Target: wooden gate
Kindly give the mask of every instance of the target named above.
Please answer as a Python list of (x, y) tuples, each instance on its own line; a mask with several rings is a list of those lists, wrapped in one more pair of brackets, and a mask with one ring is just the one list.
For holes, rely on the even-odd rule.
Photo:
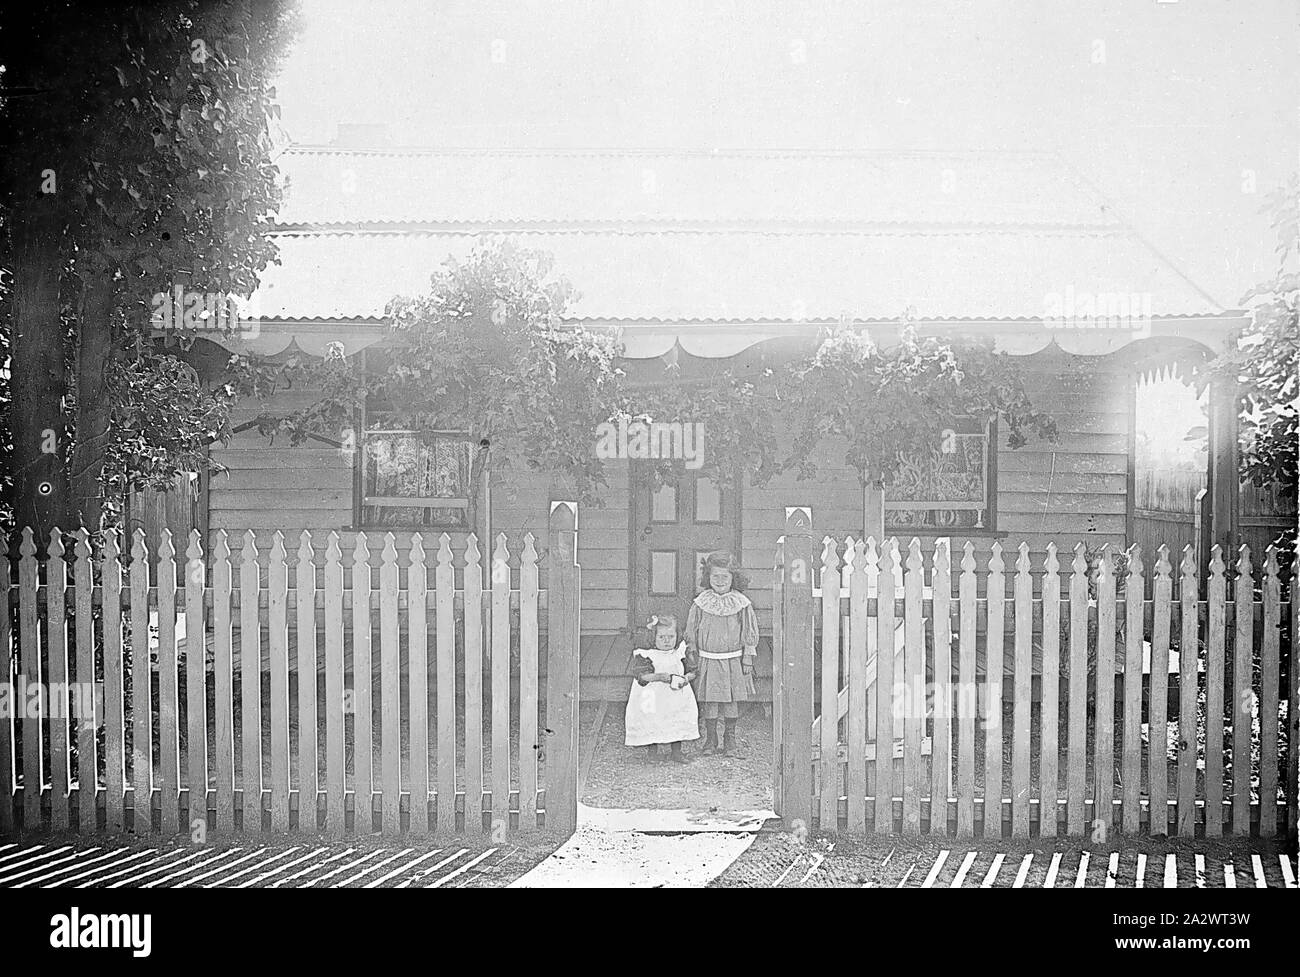
[(456, 553), (446, 533), (428, 555), (418, 533), (400, 557), (392, 534), (358, 538), (346, 557), (334, 532), (322, 541), (303, 531), (294, 560), (278, 532), (268, 557), (259, 557), (253, 532), (233, 542), (220, 530), (209, 554), (194, 531), (179, 562), (168, 530), (154, 555), (138, 530), (128, 554), (114, 532), (93, 549), (88, 535), (53, 536), (41, 561), (30, 530), (23, 531), (17, 560), (4, 559), (0, 597), (0, 837), (49, 829), (151, 835), (280, 832), (371, 835), (492, 834), (537, 829), (571, 834), (576, 822), (579, 582), (574, 506), (555, 502), (541, 558), (531, 533), (514, 542), (499, 534), (490, 556), (470, 534)]
[[(927, 558), (916, 539), (901, 551), (898, 541), (822, 540), (817, 555), (808, 513), (794, 509), (775, 554), (773, 614), (776, 809), (786, 822), (835, 830), (1022, 837), (1118, 831), (1156, 835), (1280, 835), (1297, 824), (1298, 675), (1293, 663), (1298, 562), (1270, 547), (1259, 566), (1244, 545), (1230, 568), (1216, 545), (1210, 553), (1204, 589), (1191, 546), (1175, 568), (1164, 546), (1151, 555), (1130, 547), (1124, 574), (1116, 574), (1117, 554), (1105, 548), (1090, 567), (1081, 542), (1062, 566), (1052, 545), (1041, 567), (1032, 567), (1026, 543), (1007, 555), (996, 541), (985, 566), (978, 566), (969, 540), (955, 561), (943, 539)], [(814, 715), (814, 665), (820, 664), (820, 714)], [(1147, 573), (1153, 577), (1152, 598), (1145, 598)]]

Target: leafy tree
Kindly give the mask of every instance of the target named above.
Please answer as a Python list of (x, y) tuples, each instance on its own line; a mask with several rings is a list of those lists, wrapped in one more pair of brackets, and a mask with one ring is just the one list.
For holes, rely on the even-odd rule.
[[(754, 379), (745, 379), (725, 370), (708, 378), (683, 378), (677, 368), (669, 368), (661, 383), (624, 392), (623, 413), (631, 421), (702, 425), (704, 439), (699, 473), (723, 485), (747, 477), (753, 485), (763, 485), (782, 470), (785, 456), (778, 434), (780, 429), (780, 393), (788, 379), (788, 363), (776, 369), (767, 369)], [(649, 466), (657, 484), (674, 482), (682, 462), (657, 458)]]
[(1297, 266), (1300, 250), (1300, 175), (1295, 175), (1287, 188), (1279, 188), (1269, 195), (1264, 210), (1272, 212), (1272, 225), (1278, 232), (1278, 271), (1271, 280), (1258, 284), (1243, 296), (1242, 303), (1251, 305), (1250, 323), (1230, 337), (1225, 351), (1195, 374), (1199, 393), (1212, 383), (1222, 383), (1237, 396), (1239, 413), (1240, 475), (1257, 485), (1275, 485), (1285, 495), (1296, 497), (1298, 441), (1300, 434), (1300, 276)]
[[(844, 442), (843, 459), (832, 459), (858, 470), (863, 486), (885, 487), (909, 454), (928, 445), (938, 451), (955, 418), (970, 418), (983, 423), (1000, 420), (1011, 449), (1025, 445), (1027, 431), (1054, 440), (1058, 432), (1053, 418), (1034, 407), (1024, 388), (1021, 369), (1008, 355), (994, 352), (990, 344), (953, 342), (933, 337), (918, 337), (911, 320), (905, 316), (897, 345), (879, 347), (867, 333), (840, 327), (827, 335), (812, 356), (793, 366), (782, 401), (795, 434), (786, 464), (806, 480), (817, 474), (819, 447), (832, 438)], [(883, 529), (883, 512), (867, 513), (869, 532)]]
[(622, 348), (613, 336), (561, 326), (562, 315), (575, 294), (569, 282), (553, 277), (551, 256), (500, 242), (478, 248), (464, 261), (449, 259), (432, 273), (427, 294), (396, 297), (388, 305), (390, 342), (368, 354), (365, 376), (339, 355), (328, 356), (309, 379), (306, 364), (292, 363), (299, 381), (321, 386), (322, 397), (310, 407), (282, 416), (266, 414), (257, 420), (264, 434), (287, 433), (294, 444), (312, 435), (345, 436), (360, 398), (367, 395), (371, 409), (384, 409), (386, 427), (465, 431), (469, 439), (490, 444), (490, 468), (551, 472), (562, 477), (582, 502), (595, 502), (597, 488), (605, 483), (604, 461), (593, 453), (597, 425), (619, 415), (621, 371), (615, 365)]
[[(4, 34), (20, 42), (4, 49), (0, 118), (7, 151), (0, 165), (4, 234), (0, 244), (0, 265), (10, 279), (0, 298), (12, 348), (12, 408), (7, 414), (14, 455), (16, 519), (43, 532), (54, 522), (96, 528), (124, 485), (167, 484), (170, 475), (192, 463), (232, 401), (226, 390), (208, 391), (181, 362), (186, 341), (160, 353), (149, 340), (152, 297), (179, 285), (190, 291), (248, 296), (276, 251), (266, 235), (279, 195), (273, 158), (274, 89), (268, 84), (295, 24), (295, 6), (286, 2), (176, 0), (136, 9), (96, 3), (31, 3)], [(195, 412), (174, 425), (147, 422), (179, 402)], [(59, 433), (52, 453), (48, 431)]]

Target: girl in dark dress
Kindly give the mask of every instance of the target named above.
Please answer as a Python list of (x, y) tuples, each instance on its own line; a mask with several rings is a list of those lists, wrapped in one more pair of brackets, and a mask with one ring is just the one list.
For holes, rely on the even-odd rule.
[[(686, 629), (686, 649), (698, 659), (696, 694), (704, 718), (706, 737), (702, 752), (735, 755), (739, 703), (756, 699), (753, 675), (759, 634), (755, 610), (744, 590), (749, 582), (735, 558), (725, 551), (708, 555), (704, 562), (699, 583), (701, 590), (693, 602), (688, 615)], [(723, 734), (720, 749), (718, 732)]]

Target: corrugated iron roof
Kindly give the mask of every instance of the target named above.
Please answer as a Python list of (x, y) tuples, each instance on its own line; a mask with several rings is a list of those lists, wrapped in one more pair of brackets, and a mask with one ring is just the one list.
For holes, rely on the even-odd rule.
[(927, 153), (678, 152), (611, 150), (366, 150), (294, 146), (279, 159), (289, 189), (276, 232), (283, 264), (267, 269), (256, 301), (261, 316), (277, 319), (378, 317), (390, 297), (424, 291), (430, 272), (449, 256), (463, 257), (478, 243), (499, 237), (555, 254), (555, 272), (570, 279), (581, 294), (569, 311), (571, 319), (687, 321), (891, 319), (910, 306), (924, 318), (1038, 318), (1051, 291), (1149, 293), (1154, 315), (1198, 315), (1222, 309), (1122, 222), (1103, 199), (1056, 156), (1034, 153)]
[(546, 221), (595, 220), (896, 222), (1115, 226), (1119, 218), (1056, 156), (1042, 153), (970, 152), (866, 152), (583, 150), (356, 150), (333, 147), (294, 147), (279, 160), (289, 191), (279, 219), (286, 223), (351, 223), (367, 221)]

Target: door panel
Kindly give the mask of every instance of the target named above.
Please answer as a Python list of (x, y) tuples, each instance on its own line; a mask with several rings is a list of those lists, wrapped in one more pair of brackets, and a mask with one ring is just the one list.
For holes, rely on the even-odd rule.
[(700, 562), (706, 554), (721, 549), (734, 550), (738, 543), (740, 503), (738, 488), (717, 486), (711, 479), (686, 470), (679, 471), (676, 484), (656, 487), (649, 466), (633, 462), (629, 469), (632, 504), (632, 588), (629, 627), (642, 628), (652, 614), (673, 613), (681, 624), (695, 594)]

